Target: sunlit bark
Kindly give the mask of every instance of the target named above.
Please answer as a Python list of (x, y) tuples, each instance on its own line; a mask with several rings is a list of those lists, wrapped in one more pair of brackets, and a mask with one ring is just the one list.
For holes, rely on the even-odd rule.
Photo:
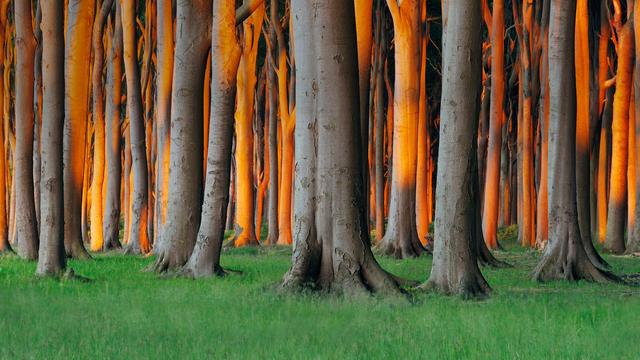
[(95, 0), (68, 0), (65, 42), (65, 114), (63, 148), (64, 181), (64, 206), (65, 250), (68, 256), (75, 258), (89, 258), (82, 242), (81, 222), (82, 216), (82, 200), (86, 136), (89, 102), (90, 64), (91, 42), (87, 40), (91, 38), (94, 14)]
[[(8, 220), (8, 190), (9, 188), (7, 179), (9, 175), (5, 145), (5, 141), (7, 137), (5, 130), (5, 121), (0, 122), (0, 253), (6, 252), (12, 250), (9, 243)], [(5, 44), (7, 28), (7, 11), (8, 1), (6, 0), (0, 3), (0, 55), (4, 58), (0, 60), (0, 73), (3, 77), (0, 83), (0, 112), (4, 113), (5, 103), (5, 99), (10, 90), (5, 85), (4, 77), (7, 58), (5, 54)]]
[(616, 87), (613, 105), (611, 170), (610, 179), (610, 193), (606, 234), (605, 248), (614, 253), (623, 253), (625, 249), (625, 234), (627, 195), (627, 173), (628, 147), (629, 107), (630, 102), (634, 55), (634, 38), (632, 21), (628, 21), (624, 26), (619, 39), (618, 58), (618, 65), (616, 77)]
[(257, 80), (256, 73), (256, 67), (258, 46), (265, 10), (262, 4), (243, 24), (243, 51), (239, 66), (237, 80), (238, 84), (235, 134), (236, 148), (236, 193), (237, 199), (236, 206), (234, 246), (238, 247), (256, 245), (258, 242), (255, 236), (254, 209), (255, 200), (252, 179), (253, 161), (253, 112), (255, 89)]
[(392, 178), (390, 206), (388, 223), (385, 235), (379, 246), (382, 252), (397, 258), (403, 258), (419, 256), (424, 250), (417, 233), (416, 216), (416, 176), (418, 132), (417, 128), (419, 115), (419, 78), (420, 62), (419, 0), (405, 0), (399, 4), (394, 0), (387, 0), (387, 4), (391, 11), (394, 26), (395, 44), (395, 81), (393, 145)]
[[(634, 101), (634, 106), (629, 109), (634, 112), (635, 128), (629, 130), (633, 131), (635, 136), (635, 147), (629, 149), (634, 153), (635, 159), (635, 182), (630, 184), (630, 188), (634, 188), (635, 192), (635, 210), (632, 214), (633, 218), (633, 226), (628, 229), (629, 236), (626, 248), (627, 253), (636, 253), (640, 252), (640, 177), (638, 173), (640, 169), (640, 107), (636, 105), (640, 105), (640, 62), (636, 60), (633, 77)], [(635, 59), (640, 58), (640, 1), (634, 1), (633, 19), (635, 38)]]

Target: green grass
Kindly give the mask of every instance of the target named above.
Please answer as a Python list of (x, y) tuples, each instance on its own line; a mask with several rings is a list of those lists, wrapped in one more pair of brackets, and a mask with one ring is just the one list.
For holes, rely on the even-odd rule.
[[(162, 277), (140, 271), (154, 259), (113, 255), (99, 256), (93, 261), (71, 261), (70, 265), (78, 273), (92, 279), (89, 283), (34, 278), (35, 265), (10, 256), (0, 257), (0, 359), (45, 358), (49, 359), (92, 358), (132, 359), (137, 358), (252, 358), (313, 358), (317, 359), (370, 358), (402, 359), (407, 358), (573, 359), (592, 358), (631, 359), (640, 356), (640, 289), (616, 285), (554, 283), (541, 285), (530, 280), (528, 276), (538, 257), (534, 251), (512, 250), (497, 254), (516, 265), (513, 269), (483, 271), (494, 290), (489, 300), (471, 302), (433, 294), (415, 294), (411, 302), (374, 298), (357, 299), (312, 295), (282, 295), (274, 289), (291, 262), (288, 248), (232, 250), (223, 254), (223, 265), (244, 272), (221, 279), (194, 280)], [(404, 277), (424, 281), (430, 270), (431, 256), (419, 259), (399, 261), (379, 258), (385, 268)], [(640, 258), (608, 257), (617, 272), (640, 272)]]

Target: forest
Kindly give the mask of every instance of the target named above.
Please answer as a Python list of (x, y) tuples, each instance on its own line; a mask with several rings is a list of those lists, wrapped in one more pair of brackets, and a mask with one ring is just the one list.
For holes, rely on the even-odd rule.
[(637, 358), (640, 311), (640, 0), (0, 0), (0, 358)]

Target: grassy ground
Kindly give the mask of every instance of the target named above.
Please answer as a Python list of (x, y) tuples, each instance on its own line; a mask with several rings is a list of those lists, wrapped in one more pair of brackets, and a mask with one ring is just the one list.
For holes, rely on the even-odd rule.
[[(283, 295), (274, 290), (290, 262), (288, 248), (234, 250), (223, 254), (223, 265), (244, 273), (221, 279), (192, 280), (160, 277), (139, 271), (154, 259), (113, 255), (99, 256), (93, 261), (71, 261), (70, 265), (78, 273), (93, 279), (89, 282), (34, 279), (35, 264), (23, 262), (12, 256), (0, 257), (0, 359), (42, 358), (115, 358), (122, 359), (145, 358), (318, 358), (386, 358), (390, 359), (413, 358), (570, 359), (595, 358), (630, 359), (640, 357), (640, 289), (625, 286), (557, 283), (541, 285), (531, 281), (528, 276), (538, 256), (535, 252), (522, 250), (508, 243), (507, 251), (497, 254), (516, 265), (513, 269), (483, 271), (494, 290), (490, 299), (477, 303), (431, 294), (416, 294), (410, 303), (373, 298), (353, 300), (312, 295)], [(385, 268), (405, 277), (423, 281), (429, 273), (431, 257), (401, 261), (379, 258)], [(608, 258), (618, 272), (640, 272), (640, 258)]]

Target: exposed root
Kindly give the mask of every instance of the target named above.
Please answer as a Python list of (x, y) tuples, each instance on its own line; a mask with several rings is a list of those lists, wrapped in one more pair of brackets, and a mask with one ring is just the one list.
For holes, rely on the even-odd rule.
[(553, 249), (549, 249), (545, 254), (532, 273), (532, 278), (537, 281), (544, 282), (559, 280), (576, 281), (583, 280), (600, 283), (618, 283), (622, 282), (620, 277), (609, 271), (600, 268), (593, 264), (580, 245), (577, 253), (572, 253), (572, 257), (567, 253), (565, 248), (571, 245), (558, 245)]
[(484, 278), (480, 275), (475, 275), (477, 276), (465, 277), (456, 281), (452, 279), (431, 278), (424, 284), (417, 288), (417, 290), (440, 293), (449, 296), (458, 295), (464, 300), (483, 300), (489, 297), (492, 290)]
[(391, 236), (385, 236), (376, 247), (377, 250), (386, 255), (399, 259), (415, 258), (425, 254), (431, 254), (421, 243), (417, 238), (409, 237), (392, 238)]

